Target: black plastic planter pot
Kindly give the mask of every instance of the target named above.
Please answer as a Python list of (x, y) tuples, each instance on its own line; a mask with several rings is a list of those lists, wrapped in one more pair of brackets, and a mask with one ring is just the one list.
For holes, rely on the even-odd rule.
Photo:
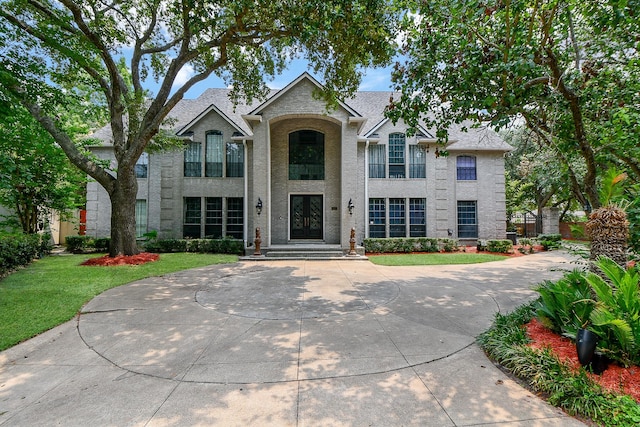
[(588, 366), (592, 359), (597, 345), (598, 337), (595, 333), (589, 330), (585, 329), (580, 329), (577, 331), (576, 342), (576, 346), (578, 358), (582, 366)]

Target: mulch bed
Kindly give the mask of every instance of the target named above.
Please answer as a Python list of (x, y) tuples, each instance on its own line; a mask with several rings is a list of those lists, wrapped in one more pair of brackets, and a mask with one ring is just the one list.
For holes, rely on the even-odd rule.
[(90, 266), (107, 266), (130, 265), (141, 265), (149, 262), (153, 262), (159, 260), (159, 254), (144, 252), (136, 255), (126, 256), (122, 255), (114, 257), (106, 256), (90, 259), (82, 263), (81, 265)]
[[(542, 325), (538, 320), (534, 319), (525, 326), (528, 334), (532, 341), (529, 345), (534, 348), (542, 348), (549, 347), (559, 360), (568, 364), (577, 371), (581, 366), (577, 356), (576, 347), (574, 341), (562, 336), (558, 335)], [(636, 366), (625, 368), (611, 362), (601, 374), (587, 373), (591, 378), (603, 387), (610, 391), (629, 395), (640, 403), (640, 367)]]

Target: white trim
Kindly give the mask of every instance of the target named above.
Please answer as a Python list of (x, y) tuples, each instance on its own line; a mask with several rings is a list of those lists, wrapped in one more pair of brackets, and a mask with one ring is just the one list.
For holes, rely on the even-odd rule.
[[(223, 112), (219, 108), (213, 104), (208, 107), (189, 122), (178, 130), (176, 133), (177, 136), (183, 136), (182, 134), (188, 130), (192, 126), (203, 118), (212, 111), (216, 112), (239, 132), (244, 135), (245, 131), (242, 129)], [(191, 135), (191, 141), (193, 138)]]

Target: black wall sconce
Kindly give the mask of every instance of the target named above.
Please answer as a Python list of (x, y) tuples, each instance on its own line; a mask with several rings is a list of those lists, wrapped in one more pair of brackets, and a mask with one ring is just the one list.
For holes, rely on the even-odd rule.
[(354, 207), (351, 197), (348, 203), (348, 210), (350, 215), (354, 214), (353, 213)]
[(260, 215), (262, 211), (263, 207), (263, 203), (261, 199), (262, 198), (258, 198), (258, 201), (256, 205), (256, 210), (258, 215)]

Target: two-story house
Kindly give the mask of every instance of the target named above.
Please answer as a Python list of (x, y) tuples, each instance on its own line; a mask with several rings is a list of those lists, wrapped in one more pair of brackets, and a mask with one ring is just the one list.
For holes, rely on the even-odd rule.
[[(196, 99), (181, 101), (171, 114), (176, 119), (175, 132), (185, 140), (185, 150), (141, 156), (137, 166), (139, 189), (136, 212), (139, 235), (155, 229), (162, 238), (232, 237), (244, 240), (247, 248), (252, 247), (256, 227), (260, 227), (263, 249), (306, 243), (331, 245), (345, 250), (349, 249), (350, 229), (355, 228), (358, 245), (367, 237), (452, 237), (472, 244), (478, 239), (505, 238), (505, 199), (504, 154), (512, 148), (490, 129), (451, 129), (447, 156), (436, 156), (436, 139), (428, 129), (421, 129), (417, 136), (407, 136), (404, 123), (393, 123), (383, 115), (390, 96), (389, 92), (360, 92), (334, 109), (328, 110), (325, 102), (312, 95), (321, 85), (305, 72), (283, 89), (274, 92), (262, 103), (232, 106), (227, 89), (209, 89)], [(110, 204), (106, 192), (95, 181), (87, 186), (87, 235), (109, 236)], [(114, 157), (104, 130), (96, 134), (106, 143), (93, 149), (103, 158)]]

